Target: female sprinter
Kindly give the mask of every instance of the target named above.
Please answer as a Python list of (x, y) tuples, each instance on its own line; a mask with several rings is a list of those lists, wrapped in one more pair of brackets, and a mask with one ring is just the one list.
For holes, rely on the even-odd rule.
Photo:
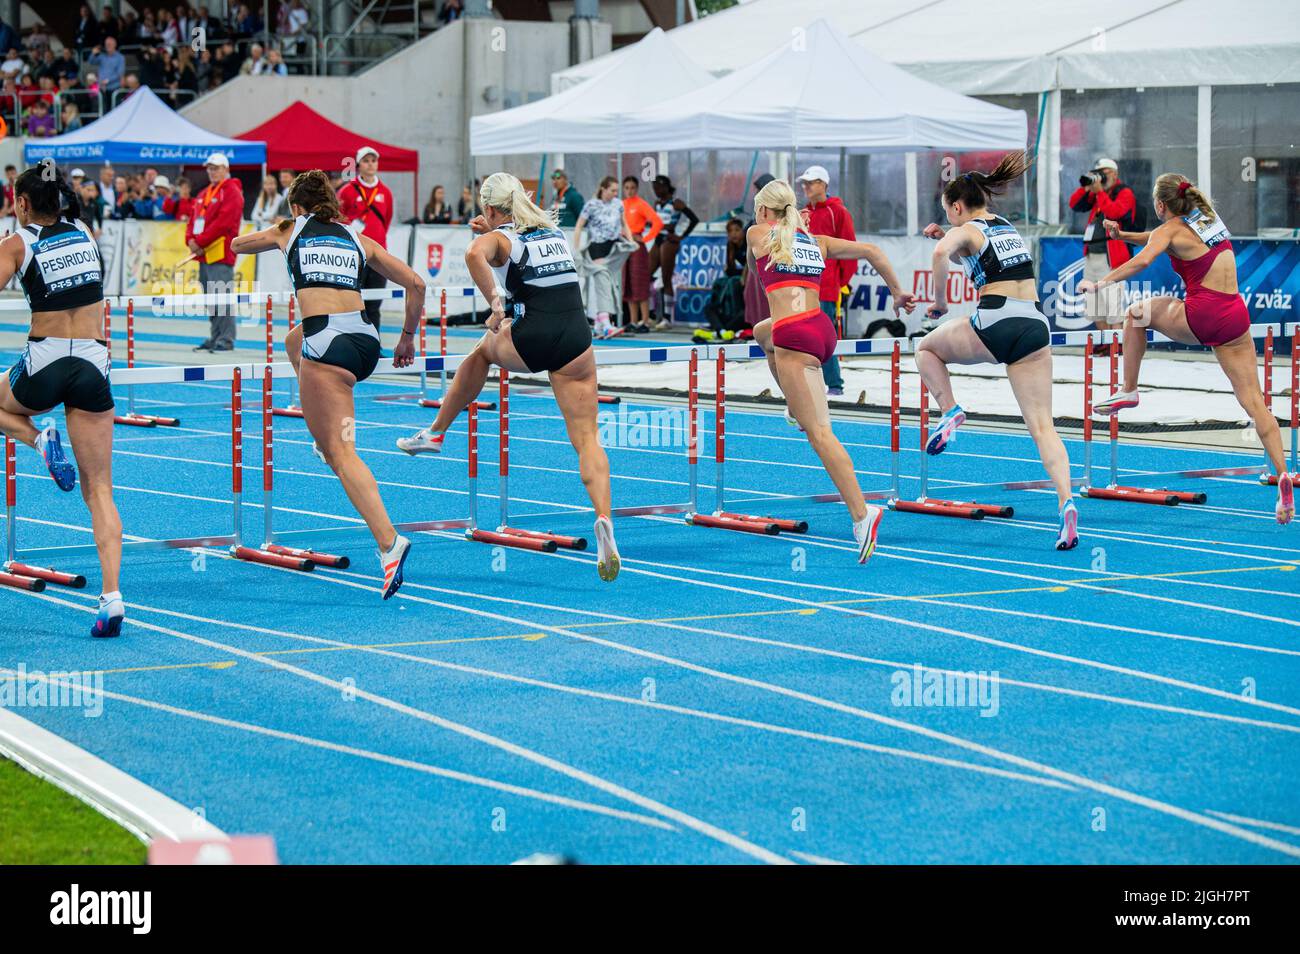
[(774, 178), (755, 195), (755, 223), (746, 233), (748, 264), (765, 291), (772, 315), (754, 327), (755, 340), (764, 348), (770, 369), (785, 396), (789, 410), (823, 464), (849, 510), (858, 547), (858, 563), (864, 563), (874, 551), (882, 510), (865, 502), (851, 459), (833, 433), (821, 369), (839, 341), (835, 328), (820, 307), (818, 293), (826, 259), (867, 259), (890, 287), (896, 315), (900, 309), (913, 310), (913, 295), (903, 293), (891, 265), (877, 246), (823, 236), (811, 236), (806, 230), (789, 183)]
[(1279, 524), (1288, 524), (1295, 515), (1293, 475), (1288, 474), (1278, 424), (1265, 402), (1259, 385), (1256, 353), (1247, 308), (1238, 292), (1236, 265), (1229, 232), (1206, 196), (1181, 174), (1163, 174), (1156, 180), (1153, 197), (1156, 214), (1163, 222), (1154, 231), (1145, 233), (1122, 232), (1115, 221), (1104, 222), (1109, 237), (1144, 246), (1138, 254), (1096, 283), (1080, 282), (1079, 291), (1091, 293), (1145, 269), (1162, 251), (1168, 254), (1174, 269), (1186, 283), (1185, 301), (1166, 295), (1134, 303), (1125, 314), (1123, 389), (1094, 406), (1099, 413), (1113, 413), (1139, 405), (1138, 384), (1140, 367), (1146, 348), (1146, 326), (1180, 343), (1209, 346), (1232, 385), (1240, 406), (1249, 414), (1278, 478), (1278, 499), (1274, 513)]
[(389, 600), (400, 587), (411, 541), (397, 533), (388, 516), (372, 473), (356, 453), (350, 422), (355, 418), (353, 388), (372, 374), (380, 354), (379, 330), (365, 319), (360, 291), (366, 265), (405, 289), (405, 317), (402, 334), (394, 351), (394, 367), (406, 367), (414, 360), (414, 338), (425, 302), (425, 284), (411, 269), (353, 226), (341, 222), (337, 197), (324, 172), (316, 169), (296, 176), (286, 195), (294, 217), (269, 228), (235, 238), (231, 248), (238, 254), (254, 254), (277, 248), (284, 252), (294, 290), (305, 318), (286, 338), (286, 349), (299, 377), (303, 415), (318, 452), (339, 478), (349, 498), (376, 540), (383, 577), (381, 597)]
[(81, 467), (81, 493), (89, 509), (102, 572), (102, 591), (91, 636), (117, 637), (124, 618), (124, 605), (119, 588), (122, 525), (112, 497), (111, 460), (114, 404), (108, 380), (110, 364), (103, 329), (102, 262), (95, 241), (80, 218), (79, 200), (56, 169), (42, 165), (27, 169), (14, 182), (14, 199), (18, 230), (0, 242), (0, 288), (17, 274), (32, 313), (29, 339), (21, 358), (0, 381), (0, 431), (40, 452), (58, 487), (70, 492), (76, 483), (76, 467), (65, 457), (57, 428), (48, 420), (39, 432), (30, 419), (62, 404), (76, 461)]
[(492, 306), (486, 333), (458, 368), (433, 424), (410, 437), (397, 440), (397, 447), (411, 454), (441, 451), (446, 431), (465, 407), (480, 394), (492, 364), (517, 373), (547, 372), (571, 441), (578, 454), (581, 477), (596, 514), (595, 531), (598, 547), (597, 569), (601, 580), (613, 581), (619, 573), (620, 559), (613, 535), (608, 458), (598, 438), (596, 363), (572, 252), (551, 215), (537, 207), (515, 176), (500, 171), (485, 179), (480, 192), (483, 214), (470, 224), (479, 235), (466, 252), (466, 262), (477, 287)]
[(926, 314), (936, 320), (949, 310), (946, 295), (949, 261), (961, 264), (980, 294), (977, 309), (968, 321), (947, 321), (928, 334), (917, 347), (916, 360), (918, 370), (943, 413), (926, 447), (929, 454), (940, 454), (951, 441), (966, 415), (955, 399), (947, 366), (953, 364), (1005, 363), (1008, 378), (1027, 427), (1058, 496), (1059, 528), (1056, 549), (1067, 550), (1077, 546), (1078, 511), (1073, 499), (1068, 454), (1055, 429), (1052, 414), (1052, 361), (1049, 326), (1038, 300), (1033, 263), (1026, 243), (1007, 219), (987, 211), (988, 199), (1024, 173), (1028, 165), (1023, 154), (1006, 155), (991, 173), (967, 172), (946, 185), (942, 193), (942, 204), (952, 228), (945, 233), (937, 224), (928, 225), (923, 234), (939, 240), (933, 255), (934, 302)]

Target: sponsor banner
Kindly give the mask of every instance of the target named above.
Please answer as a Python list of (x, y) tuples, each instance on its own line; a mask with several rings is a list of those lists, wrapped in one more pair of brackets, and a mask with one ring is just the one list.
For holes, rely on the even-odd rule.
[[(1255, 323), (1287, 323), (1300, 321), (1300, 243), (1293, 240), (1271, 240), (1248, 238), (1233, 238), (1233, 249), (1237, 266), (1239, 290)], [(1045, 237), (1040, 240), (1038, 275), (1040, 297), (1054, 328), (1064, 331), (1086, 329), (1092, 326), (1085, 313), (1084, 298), (1076, 290), (1084, 269), (1082, 242), (1078, 237)], [(1172, 268), (1167, 255), (1162, 254), (1148, 267), (1125, 282), (1124, 305), (1155, 296), (1184, 296), (1186, 287)]]
[[(448, 314), (461, 314), (470, 312), (474, 298), (457, 292), (459, 288), (472, 286), (473, 282), (465, 262), (465, 254), (475, 234), (466, 226), (421, 226), (414, 227), (414, 240), (411, 244), (411, 267), (433, 289), (444, 287), (449, 288), (447, 300)], [(437, 309), (436, 294), (431, 303), (432, 308)]]
[[(198, 283), (198, 262), (190, 262), (179, 270), (175, 267), (191, 254), (185, 242), (186, 223), (175, 221), (150, 221), (128, 220), (120, 223), (125, 226), (121, 294), (132, 296), (147, 296), (182, 293), (197, 294), (203, 292)], [(241, 255), (236, 258), (233, 280), (236, 286), (232, 291), (252, 290), (256, 272), (255, 256)], [(253, 231), (252, 224), (245, 222), (240, 232)], [(196, 306), (194, 314), (205, 310)]]

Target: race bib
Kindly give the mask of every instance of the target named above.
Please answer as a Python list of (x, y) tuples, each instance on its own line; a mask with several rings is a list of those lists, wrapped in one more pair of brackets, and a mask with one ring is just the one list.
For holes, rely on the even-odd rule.
[(198, 217), (194, 219), (193, 234), (196, 236), (204, 231), (205, 225), (205, 221), (204, 217)]
[(528, 254), (528, 264), (532, 272), (538, 277), (575, 271), (573, 256), (568, 244), (561, 232), (549, 229), (525, 238)]
[(297, 262), (304, 281), (308, 283), (323, 283), (351, 289), (357, 288), (361, 261), (357, 248), (350, 240), (339, 236), (326, 235), (300, 238), (297, 244)]
[(100, 261), (96, 247), (82, 232), (76, 231), (38, 240), (32, 244), (33, 256), (48, 292), (52, 294), (69, 290), (87, 284), (101, 282), (101, 270)]
[(1029, 262), (1031, 258), (1029, 251), (1023, 239), (1012, 225), (994, 225), (987, 230), (990, 247), (1003, 270)]
[(1084, 242), (1089, 243), (1093, 241), (1096, 231), (1096, 225), (1095, 220), (1088, 223), (1085, 229), (1084, 236)]

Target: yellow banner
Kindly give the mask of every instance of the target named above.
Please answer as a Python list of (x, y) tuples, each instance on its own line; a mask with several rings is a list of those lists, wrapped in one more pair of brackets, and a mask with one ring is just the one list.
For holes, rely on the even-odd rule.
[[(256, 272), (256, 256), (238, 255), (234, 268), (233, 287), (208, 290), (200, 288), (198, 281), (198, 262), (193, 260), (177, 271), (176, 266), (192, 254), (185, 242), (185, 223), (166, 221), (127, 222), (123, 278), (123, 295), (149, 296), (202, 293), (206, 291), (245, 293), (253, 291)], [(241, 232), (253, 231), (252, 223), (244, 223)]]

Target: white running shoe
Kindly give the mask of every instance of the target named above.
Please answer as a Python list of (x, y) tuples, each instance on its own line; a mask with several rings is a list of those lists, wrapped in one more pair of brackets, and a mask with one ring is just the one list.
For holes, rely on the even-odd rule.
[(621, 562), (614, 536), (612, 522), (608, 516), (599, 516), (595, 522), (594, 529), (597, 545), (597, 568), (600, 579), (606, 582), (611, 582), (617, 578), (621, 567)]
[(1130, 391), (1117, 391), (1106, 398), (1095, 403), (1093, 407), (1094, 413), (1098, 415), (1116, 415), (1119, 411), (1139, 406), (1139, 396), (1137, 390)]
[(91, 631), (92, 637), (101, 638), (115, 637), (119, 635), (124, 617), (124, 605), (120, 592), (100, 594), (98, 602), (98, 612)]
[(312, 446), (312, 452), (320, 461), (328, 466), (328, 462), (324, 454), (319, 447), (317, 443), (313, 439)]
[(419, 430), (412, 436), (397, 439), (396, 446), (408, 454), (413, 456), (423, 453), (440, 453), (443, 447), (445, 433), (435, 433), (430, 427)]
[(612, 329), (608, 317), (601, 315), (594, 320), (593, 332), (593, 336), (599, 339), (607, 339), (610, 335)]
[(388, 601), (402, 586), (404, 564), (409, 553), (411, 546), (410, 540), (397, 533), (393, 544), (387, 552), (377, 552), (383, 573), (383, 586), (381, 590), (381, 598)]
[(883, 516), (883, 508), (867, 504), (867, 514), (862, 520), (853, 522), (853, 533), (858, 546), (858, 564), (865, 563), (872, 555), (876, 546), (879, 527)]

